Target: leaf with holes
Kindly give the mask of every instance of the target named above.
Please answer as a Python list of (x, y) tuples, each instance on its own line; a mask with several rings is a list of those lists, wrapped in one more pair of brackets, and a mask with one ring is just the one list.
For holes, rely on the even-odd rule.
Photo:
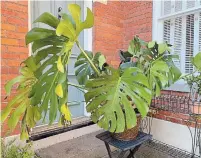
[[(95, 75), (95, 73), (92, 68), (89, 62), (83, 54), (81, 53), (78, 57), (76, 63), (75, 61), (75, 65), (74, 65), (76, 69), (75, 73), (77, 80), (78, 80), (79, 84), (84, 85), (88, 79)], [(90, 59), (94, 64), (95, 65), (96, 65), (101, 71), (104, 63), (105, 63), (105, 59), (104, 55), (103, 55), (100, 53), (99, 52), (94, 55), (93, 54), (92, 52), (86, 51), (87, 54)]]
[(142, 71), (137, 68), (127, 68), (121, 75), (119, 70), (111, 70), (111, 75), (107, 75), (100, 78), (94, 79), (89, 80), (86, 84), (86, 88), (88, 88), (88, 92), (85, 95), (85, 99), (87, 103), (87, 111), (92, 113), (92, 120), (96, 123), (101, 127), (112, 132), (117, 132), (115, 133), (123, 132), (127, 128), (133, 128), (136, 124), (136, 115), (131, 104), (131, 100), (135, 104), (137, 108), (143, 117), (148, 113), (148, 111), (151, 99), (151, 91), (149, 90), (149, 86), (147, 77), (143, 75)]

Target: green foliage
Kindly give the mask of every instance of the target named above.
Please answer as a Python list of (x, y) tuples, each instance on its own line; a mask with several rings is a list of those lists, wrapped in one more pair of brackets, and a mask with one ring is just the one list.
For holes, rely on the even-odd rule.
[(26, 146), (15, 145), (15, 139), (10, 141), (7, 143), (6, 144), (2, 138), (1, 141), (1, 158), (31, 158), (36, 157), (36, 156), (32, 150), (31, 148), (31, 144), (30, 143), (25, 145)]
[[(49, 14), (45, 13), (40, 16), (35, 22), (41, 22), (53, 27), (57, 30), (52, 30), (37, 28), (37, 30), (43, 30), (42, 34), (35, 33), (36, 28), (34, 28), (27, 34), (26, 39), (27, 43), (33, 42), (32, 50), (35, 58), (35, 62), (39, 64), (39, 68), (36, 70), (35, 75), (38, 80), (36, 84), (32, 87), (32, 91), (30, 92), (31, 100), (31, 105), (36, 106), (37, 104), (40, 108), (40, 112), (41, 111), (45, 112), (44, 119), (48, 111), (49, 110), (49, 124), (52, 124), (56, 117), (57, 111), (58, 109), (62, 115), (60, 120), (64, 120), (62, 122), (63, 125), (65, 121), (71, 121), (70, 117), (65, 117), (68, 107), (66, 107), (67, 101), (68, 101), (67, 72), (65, 65), (67, 65), (71, 54), (71, 50), (79, 35), (79, 34), (83, 29), (92, 27), (93, 23), (93, 14), (88, 8), (86, 20), (83, 22), (81, 22), (80, 17), (81, 15), (79, 6), (75, 4), (71, 4), (67, 6), (72, 16), (72, 20), (69, 15), (68, 17), (66, 14), (62, 14), (62, 19), (58, 24), (58, 20), (53, 20), (56, 18)], [(47, 61), (40, 62), (45, 59)], [(49, 105), (50, 109), (48, 109)], [(68, 120), (64, 119), (68, 118)], [(51, 41), (51, 43), (48, 42)]]
[[(48, 13), (43, 13), (40, 17), (35, 20), (35, 22), (39, 22), (47, 25), (53, 28), (52, 29), (40, 28), (34, 28), (28, 32), (25, 38), (26, 40), (26, 44), (32, 43), (32, 56), (25, 61), (25, 68), (22, 68), (23, 72), (28, 68), (28, 75), (24, 74), (11, 81), (7, 83), (6, 87), (8, 95), (10, 94), (11, 88), (13, 84), (18, 83), (19, 87), (17, 91), (17, 95), (10, 101), (6, 107), (1, 113), (3, 123), (6, 120), (14, 107), (17, 108), (12, 114), (8, 121), (9, 126), (12, 131), (15, 127), (20, 117), (23, 116), (21, 124), (21, 139), (28, 139), (28, 128), (34, 127), (37, 121), (41, 118), (42, 114), (44, 114), (43, 118), (47, 117), (46, 116), (47, 112), (49, 112), (49, 124), (51, 124), (56, 118), (57, 111), (58, 109), (61, 113), (60, 123), (64, 124), (71, 121), (70, 114), (66, 115), (69, 111), (67, 106), (68, 96), (67, 74), (65, 65), (68, 64), (69, 59), (71, 54), (71, 50), (79, 35), (79, 34), (83, 29), (91, 27), (93, 24), (93, 16), (92, 12), (88, 8), (86, 20), (83, 22), (80, 21), (80, 8), (77, 4), (72, 4), (68, 6), (68, 7), (71, 14), (73, 18), (71, 19), (66, 14), (62, 14), (62, 20), (60, 21), (55, 17)], [(70, 28), (70, 32), (74, 32), (73, 36), (67, 36), (71, 35), (66, 28)]]
[[(182, 80), (183, 78), (187, 83), (191, 91), (191, 93), (195, 93), (199, 94), (198, 101), (200, 101), (201, 100), (200, 96), (201, 94), (201, 52), (199, 52), (196, 56), (191, 58), (191, 62), (194, 67), (194, 71), (191, 73), (184, 76), (182, 76)], [(194, 94), (191, 94), (191, 96), (194, 96)], [(190, 98), (194, 100), (196, 98)]]
[[(8, 98), (10, 95), (11, 89), (14, 85), (18, 85), (17, 89), (17, 93), (8, 103), (1, 113), (1, 121), (3, 122), (8, 118), (8, 125), (12, 132), (14, 130), (21, 117), (23, 118), (21, 124), (21, 138), (23, 139), (27, 139), (28, 137), (28, 133), (27, 128), (31, 128), (34, 127), (37, 121), (40, 120), (40, 114), (38, 106), (33, 107), (30, 103), (29, 94), (33, 85), (37, 82), (37, 80), (34, 75), (34, 70), (38, 67), (32, 63), (33, 59), (31, 55), (24, 63), (26, 64), (20, 69), (20, 75), (17, 77), (9, 81), (5, 86)], [(30, 64), (26, 65), (28, 60)], [(12, 115), (9, 117), (7, 117), (11, 114), (12, 111)]]
[(191, 58), (191, 62), (195, 68), (199, 71), (201, 71), (201, 52), (196, 55), (196, 56)]
[[(22, 116), (21, 127), (21, 139), (28, 139), (28, 129), (34, 127), (37, 121), (41, 119), (45, 120), (46, 114), (49, 113), (49, 124), (52, 124), (56, 118), (57, 111), (60, 111), (60, 123), (64, 125), (71, 123), (71, 115), (68, 106), (68, 84), (80, 88), (85, 88), (85, 99), (87, 103), (87, 111), (91, 112), (93, 121), (103, 128), (112, 132), (121, 132), (128, 128), (133, 128), (136, 124), (136, 116), (132, 106), (133, 102), (143, 117), (147, 114), (151, 100), (153, 95), (159, 95), (161, 89), (175, 82), (180, 77), (180, 72), (175, 66), (172, 60), (175, 56), (170, 54), (169, 44), (163, 43), (159, 44), (154, 41), (147, 43), (136, 37), (132, 40), (126, 53), (120, 53), (122, 61), (119, 69), (113, 69), (107, 64), (104, 56), (100, 53), (85, 52), (79, 43), (78, 39), (80, 32), (93, 26), (94, 20), (93, 13), (87, 7), (87, 15), (85, 20), (81, 22), (81, 8), (75, 4), (68, 5), (69, 14), (61, 13), (61, 20), (48, 13), (44, 13), (33, 22), (46, 24), (52, 29), (40, 28), (34, 28), (27, 33), (26, 38), (26, 44), (32, 44), (32, 55), (23, 62), (25, 66), (22, 67), (20, 76), (8, 82), (5, 87), (8, 95), (10, 95), (13, 84), (18, 84), (17, 94), (8, 104), (1, 114), (3, 123), (11, 113), (8, 123), (9, 127), (13, 130)], [(78, 57), (75, 63), (76, 72), (75, 73), (80, 86), (68, 83), (68, 79), (66, 66), (67, 66), (72, 53), (72, 49), (75, 43), (82, 53)], [(16, 110), (11, 114), (13, 108), (16, 108)], [(197, 63), (195, 58), (193, 62)]]
[[(137, 37), (134, 37), (134, 38), (130, 43), (128, 50), (129, 51), (125, 53), (129, 53), (134, 56), (132, 57), (136, 60), (133, 63), (132, 58), (131, 56), (129, 61), (124, 62), (121, 66), (125, 67), (126, 63), (128, 67), (131, 66), (140, 68), (145, 74), (148, 78), (152, 92), (152, 94), (157, 96), (160, 95), (160, 90), (172, 84), (180, 78), (181, 74), (179, 70), (174, 64), (173, 60), (174, 58), (178, 58), (178, 56), (170, 54), (170, 45), (166, 43), (163, 43), (159, 44), (155, 41), (150, 41), (152, 42), (147, 43), (143, 41)], [(131, 64), (134, 63), (136, 64)]]
[[(111, 70), (111, 75), (107, 75), (96, 79), (92, 79), (87, 82), (86, 87), (88, 91), (85, 95), (85, 97), (87, 104), (87, 111), (92, 113), (92, 120), (97, 123), (101, 127), (112, 132), (117, 132), (115, 133), (123, 132), (127, 128), (133, 128), (136, 124), (136, 116), (134, 110), (133, 110), (131, 101), (134, 103), (143, 117), (148, 113), (149, 106), (151, 99), (151, 91), (149, 90), (149, 86), (147, 78), (143, 74), (141, 70), (137, 68), (128, 68), (121, 74), (119, 70)], [(123, 116), (125, 111), (125, 117)]]
[[(80, 83), (78, 84), (84, 85), (88, 79), (92, 77), (97, 76), (96, 72), (92, 69), (91, 65), (84, 54), (80, 53), (80, 55), (78, 57), (76, 62), (75, 63), (75, 67), (76, 69), (75, 74), (77, 78), (77, 81)], [(99, 70), (103, 70), (103, 66), (106, 61), (104, 55), (100, 54), (102, 53), (96, 53), (94, 56), (92, 52), (85, 51), (90, 60), (92, 61), (95, 66), (99, 68)]]

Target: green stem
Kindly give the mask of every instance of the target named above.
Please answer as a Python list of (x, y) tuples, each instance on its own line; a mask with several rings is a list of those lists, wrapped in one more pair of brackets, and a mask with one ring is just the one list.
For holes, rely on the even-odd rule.
[(73, 86), (77, 88), (79, 88), (85, 90), (83, 86), (79, 85), (69, 82), (67, 84), (71, 86)]
[(182, 79), (191, 75), (195, 73), (196, 72), (198, 71), (196, 70), (195, 69), (192, 73), (188, 74), (185, 75), (180, 77), (180, 79)]
[(78, 41), (76, 41), (76, 43), (78, 47), (84, 55), (92, 67), (95, 72), (96, 72), (98, 76), (100, 76), (100, 72), (95, 65), (94, 65), (92, 61), (88, 56), (84, 50), (83, 50)]

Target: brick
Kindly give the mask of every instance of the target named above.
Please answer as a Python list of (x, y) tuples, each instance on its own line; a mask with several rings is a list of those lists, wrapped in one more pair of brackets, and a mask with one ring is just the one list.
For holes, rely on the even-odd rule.
[(3, 45), (1, 45), (1, 53), (3, 53), (7, 51), (7, 46)]
[(19, 47), (13, 46), (8, 46), (8, 52), (13, 52), (20, 53), (24, 53), (28, 54), (28, 47), (21, 47), (17, 46)]
[(10, 69), (6, 66), (1, 66), (1, 74), (8, 74), (9, 70)]
[(6, 30), (15, 31), (15, 26), (10, 24), (1, 24), (1, 28), (2, 30)]
[(17, 39), (25, 39), (25, 34), (23, 33), (14, 32), (8, 31), (10, 32), (6, 32), (6, 36), (10, 38)]
[(18, 26), (16, 29), (17, 32), (21, 32), (24, 33), (28, 32), (28, 27), (26, 27)]
[(2, 30), (1, 33), (1, 37), (7, 37), (7, 33), (6, 30)]
[(26, 0), (24, 1), (17, 1), (17, 3), (21, 5), (28, 6), (28, 1)]
[(19, 65), (23, 62), (19, 60), (7, 60), (7, 65), (12, 67), (13, 66), (21, 66)]
[(7, 21), (8, 21), (9, 24), (13, 24), (21, 26), (27, 26), (28, 21), (23, 19), (18, 19), (14, 17), (8, 17)]
[(3, 59), (1, 61), (1, 66), (7, 66), (7, 60)]
[(19, 46), (23, 47), (27, 47), (25, 41), (26, 40), (19, 40)]
[(181, 124), (182, 124), (182, 119), (170, 117), (166, 117), (166, 120), (174, 123)]
[(8, 71), (9, 71), (10, 74), (19, 74), (19, 67), (9, 67)]
[(18, 40), (14, 39), (6, 38), (2, 38), (1, 41), (2, 44), (9, 45), (15, 45), (15, 46), (19, 45), (19, 44)]
[(26, 6), (20, 5), (15, 3), (7, 2), (6, 5), (7, 9), (12, 10), (18, 11), (21, 12), (28, 13), (28, 7)]
[(22, 12), (14, 11), (15, 10), (2, 9), (1, 13), (3, 14), (1, 15), (5, 15), (7, 17), (14, 17), (18, 19), (22, 19), (20, 18), (24, 19), (27, 19), (28, 18), (28, 14)]
[(172, 116), (172, 112), (160, 110), (161, 111), (158, 111), (159, 114), (167, 116)]
[(187, 120), (191, 117), (187, 114), (182, 114), (176, 113), (172, 113), (172, 115), (171, 116), (175, 118), (184, 119), (182, 120)]
[(1, 59), (20, 59), (20, 53), (2, 53), (1, 57), (3, 58)]
[(152, 117), (163, 120), (166, 120), (166, 116), (165, 115), (157, 114)]
[(6, 16), (1, 15), (1, 23), (7, 23), (7, 19), (8, 20)]

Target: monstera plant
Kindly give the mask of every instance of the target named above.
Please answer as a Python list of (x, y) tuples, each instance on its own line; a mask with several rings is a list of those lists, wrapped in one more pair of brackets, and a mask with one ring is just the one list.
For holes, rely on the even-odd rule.
[[(79, 34), (85, 29), (92, 28), (94, 21), (93, 13), (87, 8), (87, 15), (85, 20), (81, 22), (81, 8), (75, 4), (69, 4), (68, 9), (70, 14), (61, 13), (61, 19), (58, 19), (49, 13), (44, 13), (35, 20), (34, 23), (42, 23), (48, 25), (50, 29), (38, 27), (34, 28), (27, 33), (26, 38), (26, 44), (32, 44), (32, 55), (24, 61), (18, 77), (8, 82), (5, 87), (9, 97), (13, 85), (17, 83), (17, 93), (1, 113), (3, 123), (8, 117), (8, 126), (13, 130), (16, 126), (19, 120), (21, 120), (21, 138), (27, 140), (29, 129), (34, 127), (38, 121), (47, 117), (47, 112), (49, 115), (49, 124), (52, 124), (56, 118), (58, 110), (60, 113), (60, 123), (67, 126), (71, 121), (71, 115), (68, 106), (68, 86), (71, 85), (84, 89), (85, 100), (87, 105), (87, 111), (91, 113), (91, 119), (101, 127), (112, 132), (118, 133), (123, 131), (136, 125), (136, 115), (131, 104), (134, 104), (143, 117), (147, 115), (152, 97), (160, 94), (161, 89), (175, 82), (180, 77), (180, 72), (175, 66), (172, 60), (175, 56), (170, 53), (170, 45), (166, 43), (159, 44), (154, 41), (148, 43), (144, 42), (137, 37), (132, 40), (127, 51), (121, 53), (121, 63), (119, 67), (115, 69), (107, 63), (105, 57), (100, 52), (94, 53), (83, 50), (78, 40)], [(67, 67), (70, 57), (72, 54), (72, 49), (75, 45), (79, 48), (80, 53), (75, 64), (76, 69), (75, 73), (77, 77), (78, 82), (81, 86), (76, 85), (68, 82)]]

